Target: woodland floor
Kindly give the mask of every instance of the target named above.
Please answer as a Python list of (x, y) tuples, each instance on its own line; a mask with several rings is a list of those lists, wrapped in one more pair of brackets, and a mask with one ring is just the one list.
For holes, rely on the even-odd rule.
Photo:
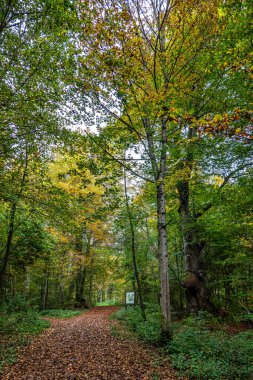
[(24, 348), (17, 363), (11, 367), (6, 369), (0, 378), (4, 380), (10, 379), (21, 380), (52, 380), (57, 379), (72, 380), (76, 379), (103, 380), (178, 380), (175, 372), (170, 366), (168, 359), (161, 357), (156, 350), (126, 337), (114, 337), (111, 332), (114, 323), (107, 318), (118, 308), (112, 307), (96, 307), (88, 312), (73, 318), (62, 320), (50, 318), (52, 326), (37, 338), (28, 346)]

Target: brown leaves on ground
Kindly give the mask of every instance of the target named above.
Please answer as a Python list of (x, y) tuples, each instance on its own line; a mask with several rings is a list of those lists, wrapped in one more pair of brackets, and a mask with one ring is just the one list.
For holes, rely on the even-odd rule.
[(39, 337), (35, 338), (31, 344), (25, 348), (17, 363), (3, 373), (1, 380), (13, 379), (18, 380), (52, 380), (57, 379), (72, 380), (76, 379), (101, 380), (174, 380), (178, 378), (170, 366), (167, 359), (159, 357), (158, 353), (153, 348), (148, 348), (138, 342), (123, 338), (119, 339), (111, 335), (109, 326), (113, 323), (108, 320), (109, 315), (117, 309), (113, 307), (97, 307), (88, 312), (76, 317), (66, 320), (51, 319), (52, 327)]

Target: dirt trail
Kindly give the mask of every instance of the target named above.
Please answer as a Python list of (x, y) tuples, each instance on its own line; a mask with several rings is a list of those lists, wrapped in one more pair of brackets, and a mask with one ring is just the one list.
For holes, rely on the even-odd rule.
[(110, 314), (115, 311), (115, 307), (97, 307), (77, 317), (65, 320), (50, 319), (52, 323), (52, 327), (38, 337), (34, 339), (32, 343), (24, 349), (17, 363), (6, 371), (2, 376), (2, 380), (12, 379), (19, 380), (72, 380), (76, 379), (101, 380), (172, 380), (178, 379), (166, 360), (159, 358), (155, 350), (146, 347), (137, 342), (117, 338), (111, 335), (110, 328), (112, 323), (108, 319)]

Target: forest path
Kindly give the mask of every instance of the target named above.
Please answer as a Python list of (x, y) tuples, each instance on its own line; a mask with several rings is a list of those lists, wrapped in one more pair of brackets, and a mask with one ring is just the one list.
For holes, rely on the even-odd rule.
[(111, 326), (114, 322), (108, 320), (109, 315), (118, 308), (112, 307), (96, 307), (91, 310), (79, 316), (66, 320), (50, 319), (52, 326), (41, 335), (34, 339), (32, 343), (23, 350), (18, 362), (4, 372), (1, 378), (3, 380), (11, 379), (20, 380), (54, 380), (58, 379), (71, 380), (78, 379), (101, 380), (174, 380), (178, 378), (166, 359), (160, 359), (156, 351), (137, 342), (123, 338), (118, 338), (111, 335)]

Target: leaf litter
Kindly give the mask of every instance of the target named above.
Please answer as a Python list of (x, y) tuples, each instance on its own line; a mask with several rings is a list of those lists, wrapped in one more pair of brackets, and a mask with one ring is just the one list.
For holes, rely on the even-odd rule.
[(168, 358), (161, 357), (155, 348), (146, 346), (137, 341), (125, 338), (121, 339), (111, 335), (111, 327), (114, 322), (108, 320), (111, 314), (119, 308), (113, 307), (95, 307), (89, 311), (73, 318), (65, 320), (50, 318), (52, 326), (42, 334), (34, 339), (31, 344), (24, 348), (17, 363), (11, 367), (6, 368), (0, 379), (5, 380), (81, 380), (85, 379), (92, 380), (175, 380), (180, 379), (171, 367)]

